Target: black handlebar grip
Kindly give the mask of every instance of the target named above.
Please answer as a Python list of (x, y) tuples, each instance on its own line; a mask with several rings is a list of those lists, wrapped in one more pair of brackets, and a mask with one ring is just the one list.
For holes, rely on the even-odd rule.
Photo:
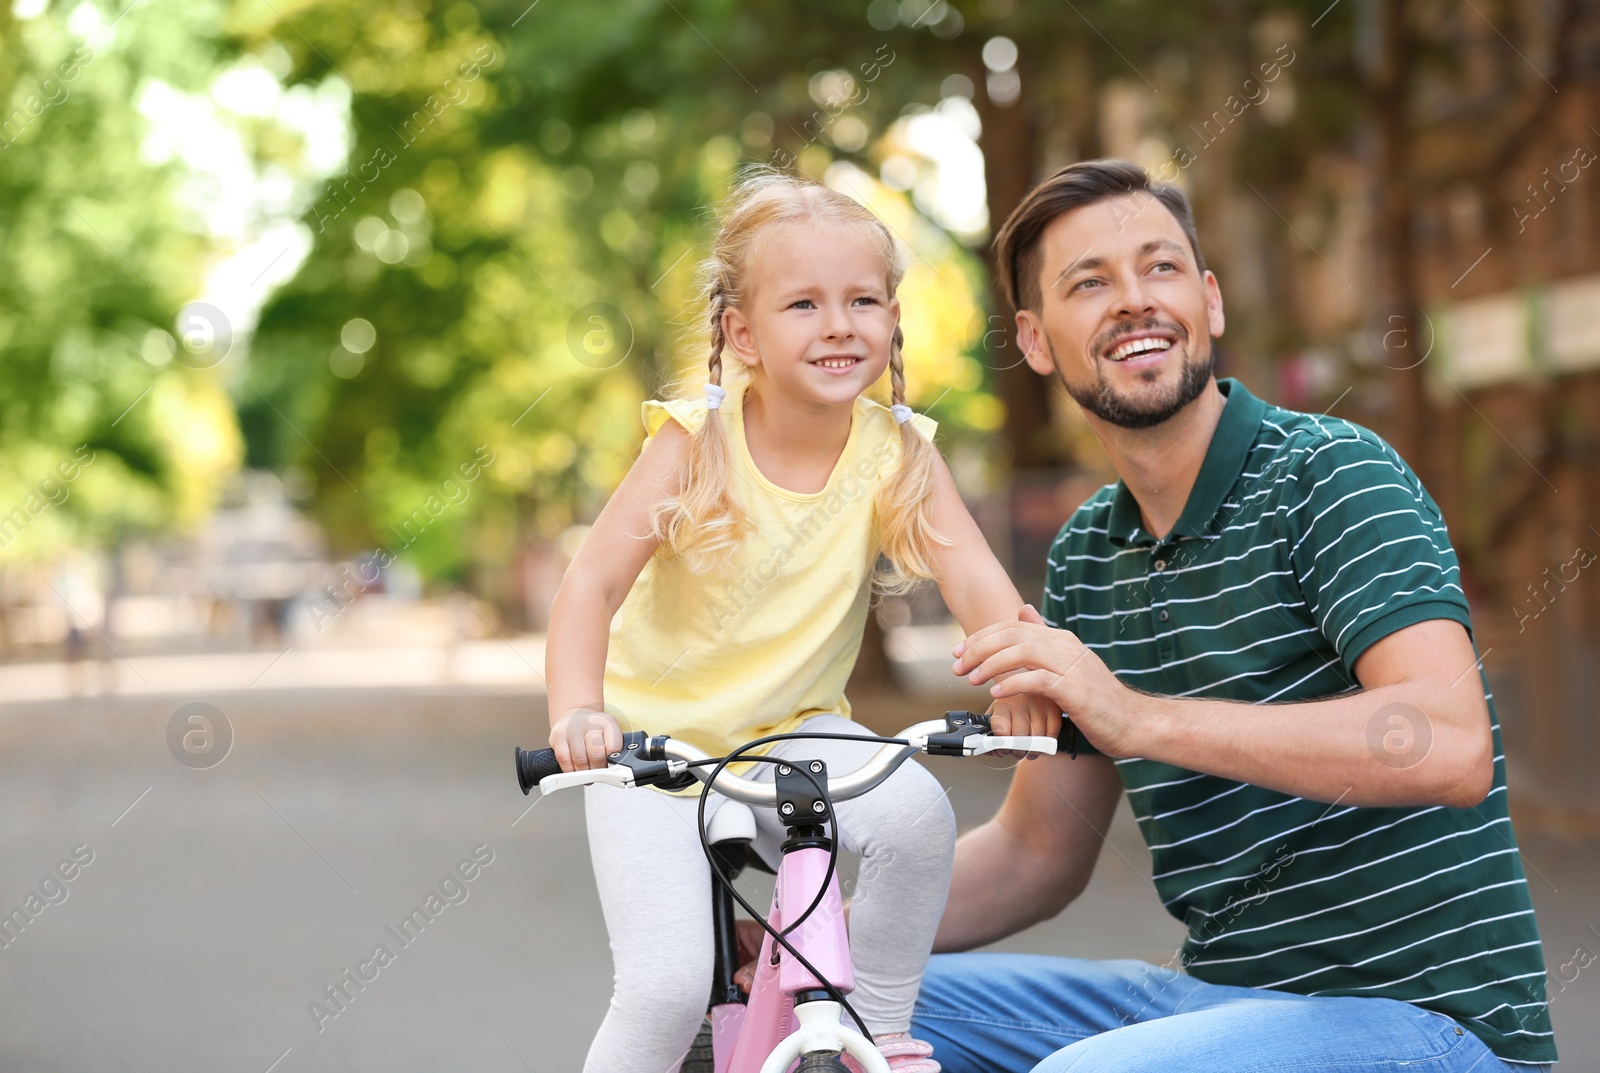
[(538, 785), (544, 777), (556, 774), (562, 771), (553, 749), (527, 750), (517, 747), (515, 753), (518, 782), (524, 795), (529, 794), (532, 788)]
[(1076, 759), (1078, 750), (1079, 738), (1077, 729), (1064, 714), (1057, 740), (1057, 754), (1065, 753)]

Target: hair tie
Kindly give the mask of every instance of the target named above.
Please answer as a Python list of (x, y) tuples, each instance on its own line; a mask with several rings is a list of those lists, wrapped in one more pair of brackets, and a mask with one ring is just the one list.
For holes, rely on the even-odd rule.
[(914, 412), (909, 406), (902, 404), (895, 404), (889, 409), (898, 425), (903, 425), (910, 421), (915, 416)]
[(726, 395), (726, 391), (718, 385), (708, 382), (705, 386), (705, 398), (708, 411), (719, 409)]

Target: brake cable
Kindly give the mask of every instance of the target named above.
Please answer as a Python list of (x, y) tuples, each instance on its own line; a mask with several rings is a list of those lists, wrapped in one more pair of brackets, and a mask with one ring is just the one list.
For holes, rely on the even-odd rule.
[[(842, 740), (873, 744), (911, 745), (905, 739), (822, 732), (795, 732), (764, 737), (740, 746), (723, 758), (689, 762), (688, 767), (717, 765), (703, 785), (697, 812), (697, 831), (702, 848), (713, 875), (767, 934), (823, 985), (828, 994), (847, 1012), (867, 1039), (872, 1037), (864, 1021), (838, 988), (811, 964), (789, 941), (787, 936), (806, 921), (820, 905), (836, 872), (839, 836), (835, 816), (833, 834), (829, 841), (829, 861), (821, 884), (813, 901), (801, 915), (781, 932), (771, 926), (766, 920), (743, 896), (718, 867), (707, 832), (705, 812), (706, 804), (718, 775), (746, 751), (765, 744), (786, 740)], [(768, 756), (747, 756), (741, 761), (793, 765), (793, 770), (808, 780), (832, 812), (832, 803), (825, 784), (803, 765)]]

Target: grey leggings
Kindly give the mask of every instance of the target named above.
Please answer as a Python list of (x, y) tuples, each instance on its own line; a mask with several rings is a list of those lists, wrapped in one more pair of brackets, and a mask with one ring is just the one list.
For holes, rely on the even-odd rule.
[[(713, 965), (709, 872), (696, 831), (697, 796), (673, 797), (653, 790), (590, 786), (585, 792), (591, 854), (614, 962), (614, 991), (609, 1010), (587, 1056), (584, 1073), (676, 1073), (706, 1012)], [(861, 857), (860, 877), (851, 908), (850, 947), (858, 986), (850, 1000), (874, 1035), (906, 1030), (947, 895), (953, 858), (955, 821), (944, 791), (928, 771), (909, 761), (882, 785), (861, 798), (835, 805), (841, 850)], [(780, 742), (769, 755), (824, 760), (831, 772), (848, 773), (870, 758), (877, 745), (821, 740)], [(772, 810), (756, 808), (758, 847), (769, 860), (784, 831)], [(810, 718), (801, 729), (861, 735), (868, 732), (842, 717), (827, 715)], [(707, 803), (708, 818), (726, 800), (715, 794)], [(761, 764), (749, 776), (769, 778), (771, 765)]]

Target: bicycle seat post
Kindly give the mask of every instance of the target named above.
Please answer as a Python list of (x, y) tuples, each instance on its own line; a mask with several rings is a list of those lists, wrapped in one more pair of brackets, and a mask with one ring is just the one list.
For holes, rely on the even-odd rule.
[[(712, 915), (714, 946), (714, 965), (712, 991), (710, 1001), (711, 1007), (747, 1002), (747, 997), (735, 981), (739, 966), (736, 920), (732, 895), (727, 886), (721, 883), (712, 882)], [(730, 867), (719, 859), (719, 869), (730, 883), (743, 870)]]

